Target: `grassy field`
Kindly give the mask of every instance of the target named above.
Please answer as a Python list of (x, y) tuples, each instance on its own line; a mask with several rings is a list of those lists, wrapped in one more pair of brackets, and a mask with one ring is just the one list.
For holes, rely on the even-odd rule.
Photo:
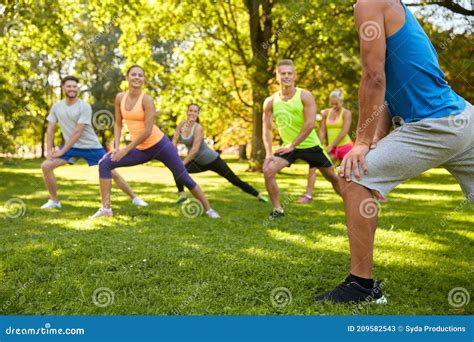
[[(99, 207), (97, 168), (88, 168), (84, 163), (57, 169), (60, 197), (63, 207), (60, 211), (43, 211), (38, 208), (47, 200), (38, 160), (0, 163), (0, 314), (85, 315), (177, 315), (264, 315), (405, 314), (428, 315), (470, 314), (474, 312), (472, 302), (459, 308), (455, 307), (459, 297), (448, 299), (448, 295), (453, 288), (464, 288), (467, 293), (472, 292), (474, 227), (473, 206), (467, 203), (453, 177), (441, 169), (432, 170), (396, 189), (389, 197), (389, 203), (383, 205), (376, 238), (375, 276), (384, 281), (384, 291), (389, 301), (388, 306), (336, 306), (312, 302), (313, 293), (331, 289), (348, 274), (349, 256), (342, 201), (334, 193), (327, 182), (318, 175), (315, 203), (302, 206), (293, 203), (304, 192), (306, 165), (294, 165), (278, 177), (287, 216), (278, 220), (267, 220), (272, 205), (260, 203), (211, 172), (194, 176), (222, 217), (219, 221), (204, 217), (186, 218), (175, 203), (176, 193), (171, 173), (158, 163), (120, 170), (136, 192), (151, 204), (146, 208), (134, 208), (127, 197), (116, 188), (113, 193), (114, 217), (110, 219), (88, 220)], [(245, 173), (246, 164), (230, 161), (231, 168), (257, 188), (264, 190), (262, 174)]]

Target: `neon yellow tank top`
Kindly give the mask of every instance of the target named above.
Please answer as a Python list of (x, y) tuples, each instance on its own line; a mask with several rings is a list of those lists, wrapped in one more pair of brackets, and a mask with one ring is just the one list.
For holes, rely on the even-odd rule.
[[(302, 88), (296, 88), (296, 91), (293, 97), (289, 101), (284, 101), (281, 97), (281, 93), (280, 91), (274, 94), (272, 107), (274, 120), (284, 145), (291, 144), (296, 137), (297, 137), (304, 125), (304, 106), (301, 99)], [(314, 129), (312, 130), (305, 140), (295, 148), (304, 149), (322, 145)]]
[[(330, 121), (330, 117), (333, 112), (333, 109), (331, 108), (327, 115), (326, 122), (327, 133), (328, 139), (328, 144), (331, 144), (339, 134), (341, 131), (343, 127), (343, 116), (346, 109), (344, 108), (341, 109), (341, 112), (336, 121)], [(349, 135), (345, 135), (342, 139), (337, 146), (342, 146), (347, 144), (351, 142)]]

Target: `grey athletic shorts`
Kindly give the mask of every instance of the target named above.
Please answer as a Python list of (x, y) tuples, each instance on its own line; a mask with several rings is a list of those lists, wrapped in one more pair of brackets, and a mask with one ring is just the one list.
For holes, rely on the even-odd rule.
[(364, 176), (361, 171), (361, 180), (357, 181), (353, 176), (351, 180), (370, 189), (377, 191), (385, 197), (391, 190), (404, 181), (412, 178), (431, 168), (438, 167), (443, 167), (453, 174), (460, 185), (468, 201), (474, 202), (474, 108), (471, 104), (466, 102), (466, 107), (463, 113), (442, 118), (427, 119), (403, 124), (377, 143), (377, 147), (366, 154), (366, 161), (368, 168), (368, 174)]

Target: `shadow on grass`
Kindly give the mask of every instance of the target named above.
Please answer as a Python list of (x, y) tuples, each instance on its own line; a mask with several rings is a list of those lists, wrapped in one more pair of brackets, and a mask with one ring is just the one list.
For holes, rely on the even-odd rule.
[[(331, 289), (347, 275), (350, 263), (342, 202), (325, 183), (318, 187), (316, 201), (307, 207), (290, 202), (285, 209), (288, 215), (280, 220), (267, 221), (270, 205), (261, 203), (211, 173), (199, 174), (200, 180), (209, 179), (212, 184), (206, 192), (223, 217), (219, 220), (211, 220), (205, 217), (186, 219), (174, 203), (175, 189), (172, 183), (131, 182), (132, 187), (151, 200), (148, 208), (133, 208), (128, 197), (114, 189), (115, 217), (109, 220), (86, 220), (99, 204), (98, 186), (92, 182), (58, 179), (64, 206), (63, 210), (51, 212), (38, 209), (44, 200), (45, 192), (40, 174), (25, 173), (12, 175), (2, 167), (0, 175), (10, 185), (0, 193), (2, 202), (14, 196), (24, 200), (27, 210), (24, 217), (3, 219), (0, 253), (3, 262), (0, 268), (0, 303), (12, 303), (0, 308), (2, 314), (176, 314), (176, 308), (183, 314), (352, 314), (353, 307), (336, 307), (312, 303), (313, 294)], [(385, 290), (392, 304), (385, 308), (369, 307), (361, 309), (358, 314), (445, 314), (449, 307), (446, 297), (451, 287), (468, 287), (470, 266), (466, 260), (472, 260), (472, 241), (464, 232), (466, 222), (456, 216), (449, 217), (449, 229), (432, 229), (440, 224), (430, 213), (436, 210), (447, 213), (460, 202), (460, 193), (436, 189), (435, 177), (426, 181), (427, 189), (399, 189), (394, 192), (392, 201), (383, 206), (376, 246), (376, 275), (386, 281)], [(292, 292), (293, 302), (285, 308), (275, 308), (270, 299), (272, 289), (286, 287)], [(281, 175), (282, 197), (304, 190), (305, 177), (298, 182), (294, 176)], [(105, 287), (114, 293), (114, 301), (104, 308), (93, 305), (93, 292)], [(425, 192), (450, 197), (447, 201), (407, 201), (403, 195), (423, 196)], [(253, 181), (253, 185), (262, 184), (261, 174)], [(39, 185), (40, 190), (33, 190), (31, 184)]]

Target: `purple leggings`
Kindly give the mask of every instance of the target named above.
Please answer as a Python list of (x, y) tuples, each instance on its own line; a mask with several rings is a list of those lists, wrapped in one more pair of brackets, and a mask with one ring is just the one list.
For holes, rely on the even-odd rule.
[(176, 149), (165, 135), (158, 143), (149, 148), (144, 150), (140, 150), (136, 148), (132, 150), (119, 161), (112, 161), (110, 154), (105, 155), (99, 163), (99, 172), (100, 178), (107, 179), (111, 179), (111, 171), (118, 167), (131, 166), (143, 164), (153, 159), (163, 162), (171, 171), (178, 182), (184, 184), (189, 190), (193, 190), (197, 185), (193, 179), (189, 175), (181, 159), (178, 155)]

